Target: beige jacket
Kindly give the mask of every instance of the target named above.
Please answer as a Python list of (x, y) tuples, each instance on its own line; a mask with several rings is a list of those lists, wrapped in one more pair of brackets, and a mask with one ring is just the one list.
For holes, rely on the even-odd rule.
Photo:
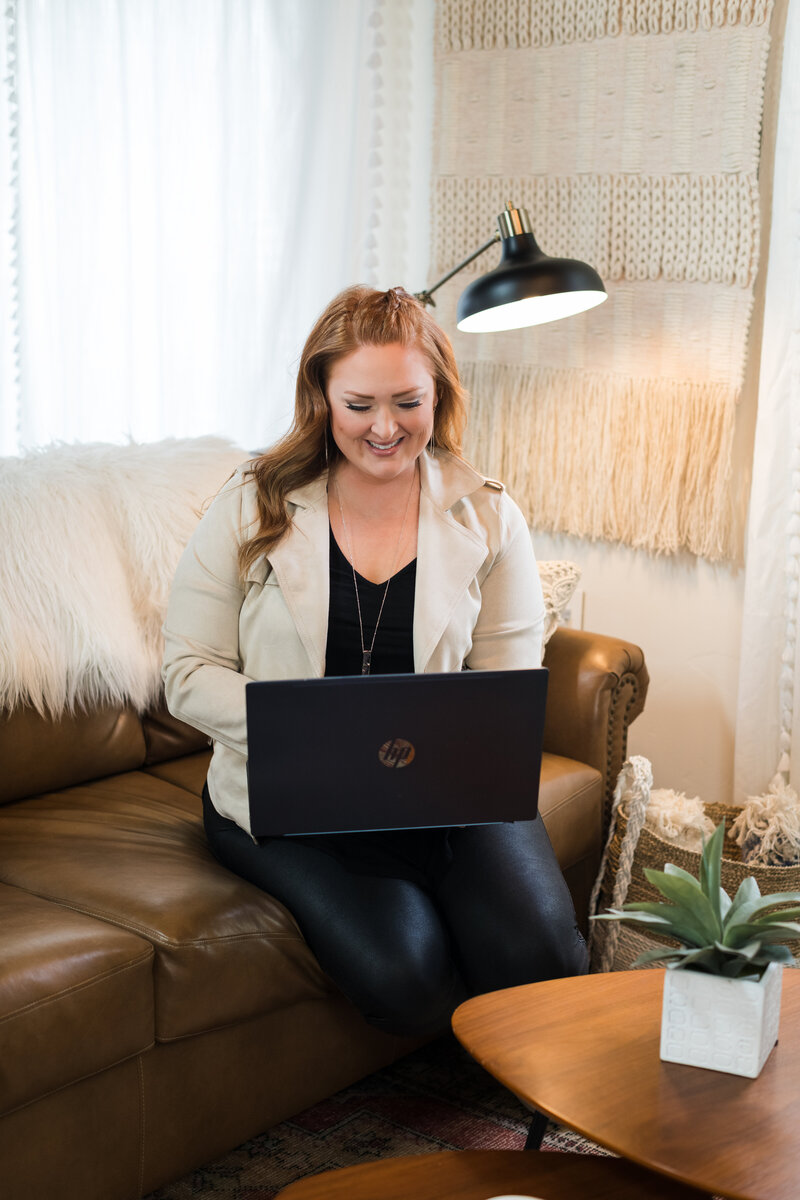
[[(207, 783), (215, 809), (249, 832), (245, 687), (250, 680), (323, 677), (325, 668), (329, 596), (329, 524), (325, 476), (289, 495), (293, 524), (276, 548), (250, 568), (243, 583), (238, 576), (237, 553), (244, 536), (256, 529), (255, 482), (242, 481), (241, 469), (219, 494), (199, 524), (180, 561), (172, 587), (164, 630), (166, 647), (163, 670), (168, 708), (174, 715), (209, 735), (215, 745)], [(421, 485), (413, 637), (416, 672), (449, 672), (463, 669), (508, 669), (540, 665), (545, 607), (528, 529), (519, 508), (502, 489), (450, 454), (421, 455)]]

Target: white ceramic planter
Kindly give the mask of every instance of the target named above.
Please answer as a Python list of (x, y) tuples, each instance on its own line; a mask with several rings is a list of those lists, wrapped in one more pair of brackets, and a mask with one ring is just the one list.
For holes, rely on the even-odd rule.
[(682, 969), (665, 970), (663, 999), (660, 1058), (665, 1061), (690, 1065), (754, 1078), (759, 1074), (778, 1037), (781, 998), (782, 966), (772, 962), (759, 981), (725, 978)]

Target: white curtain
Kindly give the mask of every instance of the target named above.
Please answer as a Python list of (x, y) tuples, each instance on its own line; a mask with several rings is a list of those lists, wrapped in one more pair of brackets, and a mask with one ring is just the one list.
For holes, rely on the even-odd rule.
[(800, 665), (798, 661), (798, 590), (800, 586), (800, 4), (788, 4), (784, 44), (765, 311), (753, 475), (749, 520), (736, 740), (735, 785), (737, 802), (763, 792), (779, 768), (800, 791)]
[(315, 316), (336, 291), (354, 281), (423, 287), (427, 250), (433, 0), (72, 0), (4, 0), (0, 126), (0, 454), (57, 440), (119, 440), (220, 433), (252, 448), (272, 440), (288, 423), (297, 355)]

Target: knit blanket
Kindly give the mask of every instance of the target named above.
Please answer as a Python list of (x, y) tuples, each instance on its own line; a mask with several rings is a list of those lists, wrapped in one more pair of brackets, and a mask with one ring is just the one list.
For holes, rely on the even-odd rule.
[(468, 454), (481, 470), (504, 480), (535, 528), (621, 542), (659, 552), (687, 550), (715, 561), (737, 559), (741, 554), (747, 472), (732, 470), (737, 409), (743, 386), (760, 242), (759, 162), (773, 0), (438, 0), (431, 277), (438, 278), (489, 237), (506, 201), (528, 209), (537, 241), (546, 254), (582, 259), (596, 267), (607, 285), (609, 301), (585, 314), (526, 330), (477, 335), (456, 332), (456, 301), (467, 281), (497, 265), (497, 251), (483, 255), (437, 294), (437, 316), (453, 340), (465, 383), (472, 393)]
[(222, 438), (206, 437), (119, 446), (107, 444), (57, 445), (0, 461), (0, 711), (27, 704), (52, 717), (101, 704), (134, 706), (141, 713), (158, 697), (163, 646), (161, 632), (170, 586), (178, 560), (206, 504), (247, 454)]

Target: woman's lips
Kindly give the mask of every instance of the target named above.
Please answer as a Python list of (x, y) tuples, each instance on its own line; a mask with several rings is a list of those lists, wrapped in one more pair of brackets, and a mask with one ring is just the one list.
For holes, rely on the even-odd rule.
[(390, 453), (398, 447), (402, 440), (402, 436), (390, 442), (384, 443), (378, 443), (365, 438), (366, 443), (375, 454), (385, 455)]

